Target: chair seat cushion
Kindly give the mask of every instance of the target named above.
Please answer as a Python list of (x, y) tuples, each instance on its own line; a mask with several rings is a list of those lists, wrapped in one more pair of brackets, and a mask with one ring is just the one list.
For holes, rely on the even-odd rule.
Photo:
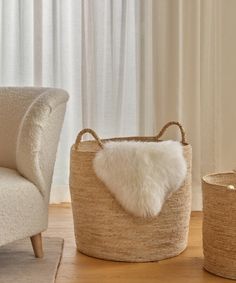
[(46, 229), (47, 223), (47, 206), (41, 194), (34, 184), (23, 177), (15, 170), (6, 168), (0, 167), (0, 236), (0, 246), (12, 241), (36, 234)]

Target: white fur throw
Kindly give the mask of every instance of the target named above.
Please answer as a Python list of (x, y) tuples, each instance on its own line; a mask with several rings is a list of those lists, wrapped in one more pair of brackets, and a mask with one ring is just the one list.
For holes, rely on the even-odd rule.
[(104, 144), (104, 148), (97, 153), (94, 162), (94, 169), (97, 175), (104, 183), (115, 197), (126, 210), (137, 216), (155, 216), (159, 214), (166, 199), (174, 192), (180, 188), (185, 178), (187, 169), (186, 162), (183, 155), (182, 145), (178, 142), (174, 141), (154, 142), (145, 142), (126, 141), (122, 142), (108, 142)]

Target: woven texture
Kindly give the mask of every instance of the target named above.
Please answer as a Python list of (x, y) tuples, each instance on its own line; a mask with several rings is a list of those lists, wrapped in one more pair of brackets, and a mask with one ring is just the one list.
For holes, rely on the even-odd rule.
[(227, 186), (232, 185), (236, 186), (236, 174), (231, 172), (225, 173), (214, 174), (203, 177), (202, 183), (203, 195), (203, 208), (204, 212), (203, 229), (203, 238), (204, 260), (204, 268), (210, 272), (220, 276), (232, 279), (236, 279), (236, 190), (227, 189)]
[[(183, 185), (178, 191), (171, 195), (165, 203), (161, 212), (157, 217), (149, 218), (136, 217), (126, 212), (114, 198), (104, 184), (97, 177), (93, 169), (93, 160), (97, 151), (102, 147), (104, 142), (109, 140), (100, 140), (92, 130), (84, 129), (78, 136), (76, 143), (72, 146), (71, 151), (70, 185), (76, 242), (78, 250), (88, 255), (104, 259), (119, 261), (136, 262), (155, 261), (175, 256), (181, 253), (187, 246), (189, 222), (191, 209), (191, 146), (186, 143), (184, 131), (182, 135), (183, 152), (186, 159), (188, 169), (186, 179)], [(138, 137), (120, 138), (108, 139), (113, 141), (130, 140), (143, 141), (147, 142), (154, 141), (158, 142), (160, 135), (153, 137)], [(97, 141), (81, 141), (82, 134), (90, 132)], [(175, 122), (169, 122), (162, 130), (162, 135), (168, 127), (172, 125), (180, 125)]]

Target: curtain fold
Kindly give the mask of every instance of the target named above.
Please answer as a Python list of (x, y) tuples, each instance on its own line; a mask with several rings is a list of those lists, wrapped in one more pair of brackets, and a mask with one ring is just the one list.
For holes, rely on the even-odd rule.
[(58, 157), (56, 162), (51, 202), (69, 201), (68, 181), (69, 175), (69, 161), (70, 147), (74, 142), (77, 133), (84, 127), (90, 127), (97, 131), (101, 137), (138, 134), (139, 130), (139, 88), (138, 83), (140, 76), (139, 54), (140, 50), (141, 34), (139, 26), (140, 18), (140, 0), (80, 0), (76, 1), (70, 0), (0, 0), (1, 25), (0, 30), (1, 51), (0, 60), (1, 75), (0, 80), (1, 85), (39, 85), (63, 88), (69, 92), (70, 97), (58, 151)]
[[(156, 115), (156, 127), (159, 128), (167, 121), (174, 120), (180, 121), (184, 126), (187, 132), (188, 138), (193, 147), (193, 207), (198, 208), (201, 203), (200, 196), (201, 156), (202, 148), (201, 125), (200, 119), (201, 117), (201, 98), (200, 87), (201, 81), (200, 77), (201, 73), (201, 67), (200, 56), (201, 50), (200, 46), (201, 38), (200, 30), (201, 20), (200, 13), (201, 5), (200, 1), (193, 1), (180, 0), (176, 1), (154, 1), (154, 12), (157, 16), (153, 18), (153, 24), (156, 28), (153, 34), (154, 46), (154, 51), (153, 56), (156, 63), (154, 67), (155, 86), (154, 87), (156, 93), (155, 100), (155, 104), (157, 108)], [(178, 134), (173, 130), (168, 137), (173, 137)]]
[[(221, 67), (222, 53), (220, 40), (222, 36), (221, 27), (223, 18), (221, 14), (223, 0), (198, 0), (194, 1), (184, 0), (84, 0), (0, 0), (0, 85), (39, 85), (64, 88), (69, 92), (70, 97), (59, 147), (55, 170), (51, 202), (69, 201), (68, 179), (69, 175), (69, 152), (78, 131), (85, 127), (91, 127), (102, 137), (133, 135), (155, 135), (162, 125), (171, 120), (178, 120), (184, 125), (193, 148), (193, 209), (201, 209), (201, 197), (200, 178), (203, 174), (225, 168), (226, 161), (222, 159), (222, 104)], [(177, 131), (171, 130), (167, 137), (178, 138)], [(230, 6), (234, 7), (233, 0), (229, 0)]]
[[(153, 1), (154, 8), (153, 25), (155, 29), (153, 33), (154, 48), (153, 57), (155, 62), (153, 75), (155, 79), (155, 105), (157, 109), (155, 119), (157, 129), (168, 120), (177, 120), (181, 122), (186, 129), (189, 141), (193, 147), (193, 209), (201, 209), (201, 188), (200, 184), (201, 176), (220, 169), (219, 155), (221, 122), (220, 115), (221, 108), (219, 103), (221, 94), (219, 86), (219, 81), (220, 57), (217, 51), (219, 47), (220, 31), (219, 27), (220, 17), (220, 0), (194, 1), (183, 0), (173, 1), (169, 0), (165, 1)], [(178, 135), (173, 131), (168, 137), (172, 137)]]

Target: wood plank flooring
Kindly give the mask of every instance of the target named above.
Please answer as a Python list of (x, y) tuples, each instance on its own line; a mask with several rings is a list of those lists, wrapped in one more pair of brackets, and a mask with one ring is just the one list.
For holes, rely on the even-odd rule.
[(202, 213), (193, 211), (191, 219), (188, 249), (179, 256), (174, 258), (152, 263), (123, 263), (100, 260), (86, 256), (77, 252), (74, 239), (73, 224), (72, 214), (70, 205), (64, 205), (58, 206), (54, 205), (50, 207), (49, 220), (49, 226), (48, 231), (43, 235), (63, 237), (65, 242), (62, 260), (57, 276), (56, 283), (132, 283), (166, 283), (205, 283), (232, 282), (232, 281), (215, 276), (205, 271), (202, 267), (203, 261), (201, 233), (202, 219)]

